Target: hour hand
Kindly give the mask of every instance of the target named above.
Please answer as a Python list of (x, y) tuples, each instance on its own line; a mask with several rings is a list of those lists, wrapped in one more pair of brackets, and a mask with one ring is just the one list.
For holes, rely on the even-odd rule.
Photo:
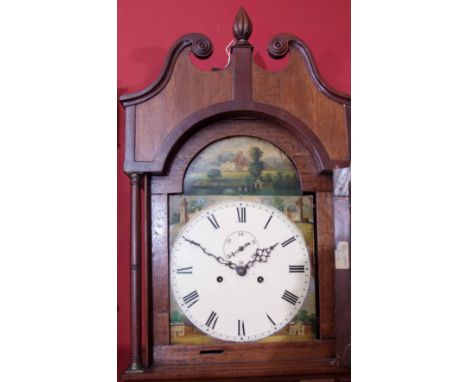
[(259, 247), (254, 254), (254, 258), (247, 263), (246, 266), (247, 269), (251, 267), (252, 267), (255, 262), (267, 262), (270, 255), (273, 250), (279, 243), (275, 243), (275, 244), (265, 248), (260, 249)]

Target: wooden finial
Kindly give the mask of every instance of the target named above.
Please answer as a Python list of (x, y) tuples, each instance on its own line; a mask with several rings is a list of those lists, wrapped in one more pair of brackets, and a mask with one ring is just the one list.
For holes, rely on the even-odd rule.
[(241, 7), (238, 12), (235, 18), (233, 26), (233, 33), (236, 38), (238, 43), (246, 43), (252, 33), (253, 27), (252, 23), (247, 13), (243, 7)]

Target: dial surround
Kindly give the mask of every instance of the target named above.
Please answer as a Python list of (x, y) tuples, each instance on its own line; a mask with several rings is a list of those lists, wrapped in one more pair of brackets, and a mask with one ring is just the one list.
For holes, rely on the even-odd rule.
[(300, 231), (282, 212), (270, 206), (246, 201), (231, 201), (216, 204), (202, 211), (189, 221), (177, 237), (171, 251), (170, 273), (173, 293), (178, 304), (186, 316), (198, 329), (211, 336), (222, 340), (239, 342), (254, 341), (264, 338), (278, 331), (291, 321), (300, 309), (308, 293), (311, 269), (309, 255), (305, 242)]

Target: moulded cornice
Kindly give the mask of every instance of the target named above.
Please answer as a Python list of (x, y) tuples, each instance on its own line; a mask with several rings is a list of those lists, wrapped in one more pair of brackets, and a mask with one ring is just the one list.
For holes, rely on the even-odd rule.
[(198, 58), (205, 59), (211, 56), (213, 49), (211, 40), (205, 35), (197, 33), (192, 33), (180, 37), (172, 46), (166, 58), (159, 76), (155, 81), (141, 91), (123, 95), (119, 98), (124, 107), (143, 102), (151, 98), (160, 92), (166, 85), (170, 78), (179, 55), (186, 47), (191, 46), (192, 53)]
[(310, 73), (313, 82), (318, 89), (324, 94), (333, 100), (340, 103), (350, 106), (351, 100), (349, 95), (341, 92), (333, 88), (327, 84), (320, 74), (314, 58), (308, 46), (299, 38), (291, 34), (284, 33), (273, 36), (268, 45), (268, 54), (274, 59), (281, 59), (293, 48), (297, 49), (305, 59), (306, 65)]

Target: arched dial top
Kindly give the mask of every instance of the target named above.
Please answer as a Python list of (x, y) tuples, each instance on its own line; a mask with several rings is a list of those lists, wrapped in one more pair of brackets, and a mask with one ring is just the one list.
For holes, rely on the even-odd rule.
[(170, 276), (174, 295), (185, 316), (200, 330), (218, 339), (237, 342), (254, 341), (264, 338), (278, 331), (291, 321), (300, 309), (308, 293), (311, 270), (309, 255), (305, 241), (297, 227), (281, 212), (271, 206), (245, 201), (231, 201), (220, 203), (203, 210), (190, 221), (177, 237), (171, 251)]

